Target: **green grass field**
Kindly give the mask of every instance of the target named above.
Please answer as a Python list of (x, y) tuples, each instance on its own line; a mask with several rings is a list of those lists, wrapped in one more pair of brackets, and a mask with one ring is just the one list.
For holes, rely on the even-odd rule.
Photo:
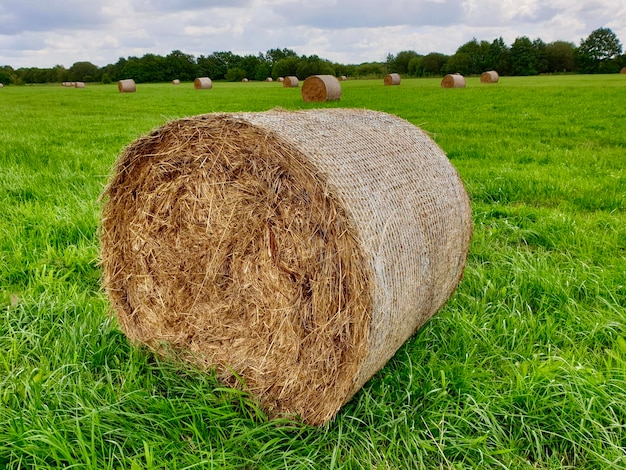
[[(299, 89), (283, 89), (279, 83), (215, 83), (212, 90), (194, 91), (192, 84), (139, 85), (135, 94), (118, 94), (115, 83), (71, 90), (60, 86), (6, 87), (0, 91), (0, 468), (147, 469), (299, 468), (312, 469), (407, 469), (411, 468), (594, 469), (626, 469), (626, 75), (502, 78), (498, 84), (485, 85), (470, 77), (465, 89), (440, 89), (438, 79), (405, 79), (399, 87), (382, 87), (382, 81), (345, 81), (341, 102), (318, 105), (303, 104)], [(284, 420), (268, 420), (248, 396), (221, 386), (214, 378), (179, 364), (171, 364), (129, 344), (108, 314), (108, 304), (100, 286), (98, 235), (99, 198), (118, 153), (132, 140), (170, 119), (209, 112), (266, 110), (277, 106), (289, 109), (338, 106), (377, 109), (398, 115), (427, 130), (456, 166), (471, 196), (475, 229), (464, 278), (453, 297), (340, 412), (333, 421), (319, 429)]]

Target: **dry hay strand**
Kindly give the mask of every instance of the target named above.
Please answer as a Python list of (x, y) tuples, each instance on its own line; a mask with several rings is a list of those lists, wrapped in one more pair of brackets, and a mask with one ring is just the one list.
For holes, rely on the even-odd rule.
[(208, 77), (199, 77), (194, 80), (194, 89), (198, 90), (203, 89), (211, 89), (212, 87), (212, 80)]
[(620, 70), (620, 74), (626, 74), (626, 67), (624, 67)]
[(132, 79), (124, 79), (118, 81), (118, 89), (120, 93), (127, 93), (136, 92), (136, 85), (134, 80)]
[(283, 81), (283, 87), (288, 88), (298, 87), (299, 85), (299, 81), (297, 77), (295, 76), (286, 76)]
[(487, 71), (482, 73), (480, 77), (480, 82), (483, 83), (497, 83), (499, 80), (499, 74), (494, 70), (490, 70), (492, 71)]
[(465, 78), (459, 74), (448, 74), (442, 79), (441, 86), (443, 88), (465, 88), (466, 84)]
[(270, 416), (298, 416), (314, 426), (328, 421), (394, 354), (398, 348), (446, 302), (461, 278), (471, 235), (471, 217), (468, 197), (458, 175), (441, 149), (421, 130), (400, 118), (379, 112), (351, 109), (320, 109), (295, 112), (276, 110), (258, 113), (210, 114), (172, 121), (130, 144), (120, 156), (104, 193), (100, 231), (104, 286), (123, 331), (133, 340), (165, 355), (168, 350), (206, 370), (215, 370), (221, 381), (251, 392)]
[(400, 75), (396, 73), (393, 73), (385, 75), (384, 80), (384, 86), (400, 85), (401, 79)]
[(181, 79), (174, 79), (173, 81), (172, 79), (172, 84), (175, 85), (179, 85), (181, 83), (180, 80)]
[(314, 102), (335, 101), (340, 99), (342, 91), (341, 86), (337, 78), (331, 75), (313, 75), (304, 80), (301, 90), (302, 97), (304, 102)]

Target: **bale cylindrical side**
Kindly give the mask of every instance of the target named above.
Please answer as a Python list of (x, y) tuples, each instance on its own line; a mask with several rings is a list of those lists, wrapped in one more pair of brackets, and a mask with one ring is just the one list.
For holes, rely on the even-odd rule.
[(273, 81), (272, 77), (267, 77), (265, 81), (268, 82), (273, 82)]
[(3, 88), (4, 87), (3, 83), (0, 83), (0, 88)]
[(210, 114), (172, 121), (130, 144), (120, 156), (104, 193), (100, 234), (104, 286), (124, 332), (133, 340), (164, 354), (169, 350), (203, 368), (215, 369), (220, 379), (233, 386), (245, 386), (271, 415), (297, 415), (314, 426), (326, 422), (394, 355), (398, 348), (446, 302), (462, 276), (471, 234), (471, 216), (468, 196), (457, 173), (442, 150), (423, 131), (403, 119), (380, 112), (352, 109), (317, 110), (291, 112), (278, 110), (256, 113)]
[(277, 80), (278, 82), (283, 83), (284, 81), (284, 77), (278, 77)]
[(384, 86), (400, 85), (401, 81), (401, 78), (399, 74), (395, 73), (393, 73), (385, 75), (384, 80)]
[(127, 93), (136, 92), (136, 85), (134, 80), (132, 79), (124, 79), (118, 81), (118, 89), (120, 93)]
[(465, 88), (466, 84), (465, 78), (459, 74), (448, 74), (442, 79), (441, 86), (443, 88)]
[(335, 101), (340, 99), (342, 94), (341, 86), (337, 78), (331, 75), (313, 75), (304, 80), (301, 90), (302, 97), (305, 102), (314, 102)]
[(483, 83), (497, 83), (499, 80), (499, 74), (494, 70), (490, 70), (492, 71), (487, 71), (482, 73), (480, 77), (480, 82)]
[(179, 85), (181, 83), (180, 80), (181, 79), (174, 79), (173, 81), (172, 79), (172, 84), (175, 85)]
[(199, 77), (194, 80), (194, 89), (198, 90), (201, 89), (211, 89), (212, 87), (212, 80), (208, 77)]
[(294, 87), (298, 87), (299, 85), (299, 81), (297, 77), (295, 76), (285, 76), (283, 82), (283, 87), (288, 88)]
[(243, 78), (242, 81), (243, 83), (247, 83), (249, 80), (247, 78)]
[(345, 81), (347, 80), (347, 76), (343, 75), (341, 77), (340, 75), (340, 79), (341, 81)]
[(85, 83), (83, 82), (75, 82), (75, 83), (74, 87), (77, 88), (85, 88)]

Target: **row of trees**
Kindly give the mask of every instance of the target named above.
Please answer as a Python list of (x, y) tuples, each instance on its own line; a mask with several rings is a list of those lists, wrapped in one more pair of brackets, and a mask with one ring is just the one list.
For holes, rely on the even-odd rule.
[(9, 66), (0, 67), (0, 84), (50, 83), (69, 81), (102, 82), (107, 83), (125, 78), (133, 78), (137, 83), (169, 81), (175, 79), (190, 81), (199, 76), (207, 76), (215, 80), (239, 81), (244, 78), (259, 80), (291, 75), (303, 79), (313, 74), (345, 75), (355, 77), (379, 77), (391, 72), (417, 77), (440, 76), (447, 73), (460, 73), (464, 75), (477, 75), (487, 70), (496, 70), (501, 75), (534, 75), (542, 73), (614, 73), (626, 66), (626, 55), (622, 55), (622, 46), (616, 35), (609, 28), (600, 28), (594, 31), (577, 46), (570, 42), (558, 41), (547, 44), (540, 39), (532, 40), (525, 36), (518, 37), (509, 47), (501, 37), (491, 42), (473, 39), (462, 46), (451, 56), (439, 53), (420, 55), (413, 51), (403, 51), (396, 54), (389, 54), (386, 61), (347, 65), (330, 62), (317, 56), (300, 56), (290, 49), (272, 49), (263, 54), (241, 56), (228, 52), (215, 52), (209, 55), (197, 57), (175, 50), (165, 57), (149, 53), (141, 57), (120, 58), (115, 64), (99, 67), (89, 62), (76, 62), (68, 69), (60, 65), (50, 68), (20, 68), (15, 70)]

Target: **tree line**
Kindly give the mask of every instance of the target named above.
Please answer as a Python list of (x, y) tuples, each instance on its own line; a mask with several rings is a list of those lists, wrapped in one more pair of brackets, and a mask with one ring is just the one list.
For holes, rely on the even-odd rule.
[(242, 56), (229, 52), (215, 52), (197, 57), (175, 50), (166, 56), (147, 54), (141, 57), (120, 58), (116, 63), (100, 67), (86, 61), (75, 63), (68, 69), (59, 64), (51, 68), (30, 67), (14, 69), (9, 66), (0, 66), (0, 84), (29, 84), (74, 81), (110, 83), (121, 79), (132, 78), (138, 83), (163, 82), (174, 80), (191, 81), (200, 76), (209, 76), (212, 80), (241, 81), (244, 77), (253, 80), (264, 80), (269, 77), (295, 76), (302, 80), (313, 74), (342, 75), (359, 78), (376, 78), (392, 72), (414, 77), (433, 77), (451, 73), (460, 73), (464, 75), (478, 75), (487, 70), (495, 70), (502, 76), (523, 76), (547, 73), (616, 73), (626, 66), (626, 55), (622, 55), (622, 44), (610, 28), (600, 28), (595, 30), (577, 46), (572, 42), (560, 41), (546, 43), (539, 38), (532, 40), (525, 36), (518, 37), (509, 47), (501, 37), (490, 42), (473, 39), (459, 47), (453, 56), (434, 52), (422, 56), (414, 51), (404, 51), (388, 55), (385, 62), (372, 62), (348, 65), (331, 62), (316, 55), (300, 55), (289, 49), (271, 49), (264, 53)]

